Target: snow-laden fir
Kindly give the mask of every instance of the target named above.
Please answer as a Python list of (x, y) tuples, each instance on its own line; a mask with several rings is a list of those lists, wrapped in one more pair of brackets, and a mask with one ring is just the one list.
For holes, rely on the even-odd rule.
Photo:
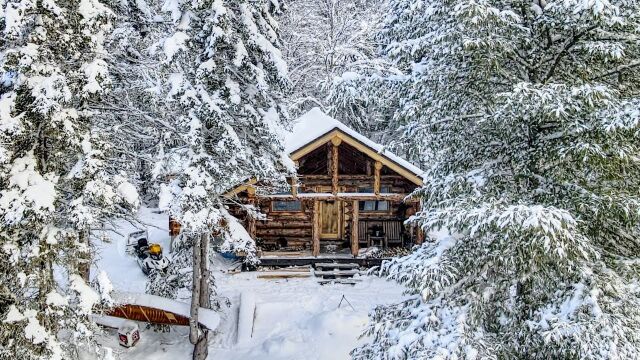
[(3, 315), (0, 330), (0, 358), (33, 359), (67, 359), (81, 352), (95, 356), (101, 354), (92, 337), (97, 327), (88, 317), (105, 299), (84, 281), (91, 259), (88, 242), (90, 231), (112, 216), (124, 216), (139, 203), (135, 187), (110, 166), (111, 148), (92, 120), (97, 111), (89, 105), (102, 99), (110, 84), (104, 56), (103, 40), (110, 28), (113, 14), (106, 6), (96, 1), (26, 1), (1, 1), (0, 73), (3, 79), (0, 85), (0, 293)]
[(636, 1), (578, 0), (546, 1), (391, 1), (381, 38), (385, 53), (403, 73), (393, 76), (375, 75), (351, 84), (369, 90), (370, 96), (397, 97), (399, 105), (393, 116), (405, 129), (406, 138), (432, 165), (425, 179), (426, 186), (415, 194), (423, 203), (423, 210), (412, 218), (430, 232), (442, 231), (411, 255), (385, 264), (382, 273), (405, 284), (416, 297), (402, 304), (377, 308), (369, 332), (375, 340), (353, 352), (354, 359), (506, 359), (628, 359), (640, 357), (640, 311), (637, 277), (640, 160), (638, 147), (639, 113), (640, 4)]
[[(228, 213), (223, 193), (246, 180), (256, 179), (274, 190), (284, 188), (295, 168), (286, 154), (287, 104), (296, 114), (315, 105), (428, 170), (424, 187), (412, 196), (422, 200), (423, 210), (410, 219), (429, 233), (429, 240), (409, 256), (386, 263), (380, 273), (406, 286), (412, 297), (401, 303), (376, 308), (364, 342), (352, 352), (353, 359), (640, 359), (638, 261), (640, 78), (640, 2), (633, 0), (357, 0), (190, 0), (0, 0), (0, 358), (41, 359), (109, 358), (110, 354), (95, 340), (98, 329), (88, 315), (112, 304), (112, 286), (104, 272), (87, 284), (98, 229), (107, 229), (144, 202), (154, 202), (183, 224), (183, 235), (173, 243), (173, 266), (165, 273), (153, 273), (146, 292), (172, 298), (191, 298), (193, 309), (218, 309), (224, 302), (216, 294), (210, 267), (213, 250), (242, 250), (255, 263), (255, 245), (240, 223)], [(189, 340), (196, 345), (194, 357), (204, 358), (213, 335), (196, 327), (194, 320)], [(284, 340), (267, 346), (275, 354), (283, 352)], [(262, 219), (254, 207), (245, 207), (251, 217)]]

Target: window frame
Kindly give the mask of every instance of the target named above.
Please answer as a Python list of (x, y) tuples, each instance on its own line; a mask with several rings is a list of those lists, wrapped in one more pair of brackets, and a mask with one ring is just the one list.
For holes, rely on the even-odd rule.
[[(364, 213), (388, 213), (391, 209), (391, 203), (387, 200), (363, 200), (358, 202), (359, 212)], [(358, 190), (359, 193), (374, 193), (373, 188), (367, 187), (359, 187)], [(380, 191), (382, 193), (388, 193), (390, 188), (387, 184), (386, 186), (381, 186)], [(366, 203), (373, 203), (375, 208), (376, 209), (370, 210), (366, 210)], [(386, 209), (380, 210), (379, 207), (381, 203), (386, 203)], [(384, 191), (386, 188), (386, 192)]]
[[(272, 200), (270, 204), (270, 208), (271, 212), (303, 212), (304, 210), (302, 201), (298, 199), (299, 200)], [(294, 210), (288, 209), (283, 210), (279, 209), (276, 209), (276, 203), (297, 203), (299, 204), (298, 208)]]

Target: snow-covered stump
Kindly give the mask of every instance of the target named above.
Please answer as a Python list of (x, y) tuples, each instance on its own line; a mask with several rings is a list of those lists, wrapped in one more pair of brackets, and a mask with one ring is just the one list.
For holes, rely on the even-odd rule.
[(248, 341), (251, 339), (253, 331), (255, 315), (256, 302), (254, 293), (250, 292), (242, 292), (240, 298), (237, 334), (237, 343), (240, 344)]

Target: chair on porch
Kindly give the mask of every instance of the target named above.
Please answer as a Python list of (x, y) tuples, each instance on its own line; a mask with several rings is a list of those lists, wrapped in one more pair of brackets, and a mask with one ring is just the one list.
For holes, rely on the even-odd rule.
[(379, 246), (381, 248), (387, 248), (388, 246), (387, 240), (387, 236), (384, 230), (383, 223), (379, 222), (375, 222), (368, 227), (367, 236), (367, 247), (375, 246)]
[(402, 247), (404, 244), (402, 231), (403, 229), (402, 222), (397, 220), (383, 221), (383, 230), (386, 236), (387, 245), (390, 244), (398, 244)]
[(358, 225), (359, 242), (366, 245), (368, 247), (375, 245), (387, 248), (391, 244), (393, 245), (398, 244), (402, 246), (404, 244), (403, 233), (403, 228), (402, 221), (398, 220), (361, 220)]

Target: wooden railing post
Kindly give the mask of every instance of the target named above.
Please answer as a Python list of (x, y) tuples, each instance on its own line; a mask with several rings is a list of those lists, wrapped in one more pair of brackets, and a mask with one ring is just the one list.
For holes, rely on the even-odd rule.
[(298, 194), (298, 180), (297, 176), (292, 176), (290, 181), (291, 183), (291, 193), (294, 198), (297, 198)]
[(353, 256), (357, 258), (359, 251), (359, 203), (356, 199), (352, 204), (353, 208), (352, 213), (351, 246), (351, 251)]
[(320, 204), (318, 200), (314, 201), (313, 214), (312, 237), (312, 246), (313, 256), (317, 257), (320, 253)]

